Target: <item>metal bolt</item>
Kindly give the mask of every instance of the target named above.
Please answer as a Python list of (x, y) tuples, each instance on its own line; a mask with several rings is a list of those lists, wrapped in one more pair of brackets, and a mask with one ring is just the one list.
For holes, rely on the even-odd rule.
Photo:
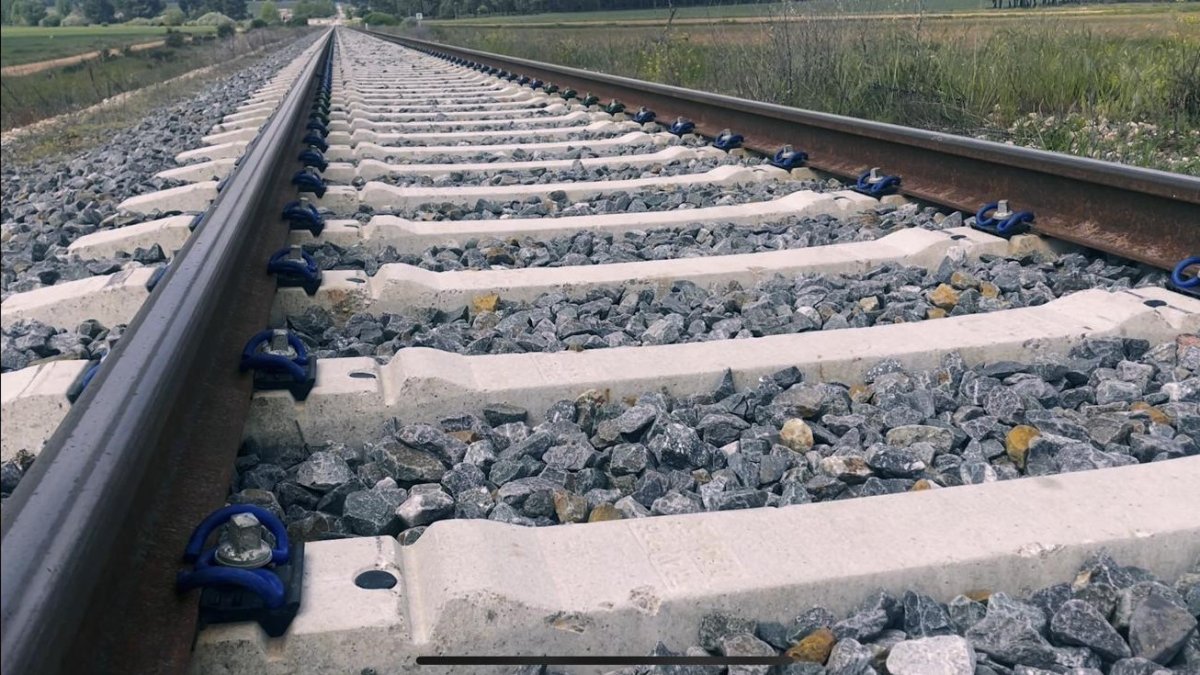
[[(303, 260), (302, 250), (301, 246), (293, 244), (289, 249), (288, 256), (287, 256), (289, 260)], [(285, 334), (285, 341), (286, 339), (286, 332)]]
[(272, 335), (264, 351), (267, 353), (284, 356), (288, 358), (292, 358), (296, 356), (296, 352), (291, 346), (288, 341), (288, 331), (285, 329), (273, 329)]
[(872, 167), (870, 170), (867, 183), (872, 184), (879, 183), (882, 179), (879, 174), (880, 168), (878, 167)]
[(992, 216), (993, 219), (1006, 219), (1012, 215), (1012, 213), (1009, 208), (1009, 201), (1006, 199), (1000, 199), (998, 205)]
[(224, 527), (215, 555), (217, 562), (230, 567), (243, 568), (255, 568), (262, 567), (269, 563), (271, 558), (273, 541), (268, 541), (269, 534), (264, 529), (257, 517), (249, 513), (235, 514)]

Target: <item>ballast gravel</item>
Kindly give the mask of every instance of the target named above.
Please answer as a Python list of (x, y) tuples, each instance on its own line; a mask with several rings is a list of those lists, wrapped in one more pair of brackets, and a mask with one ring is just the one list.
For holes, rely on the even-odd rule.
[[(431, 248), (419, 256), (401, 256), (392, 249), (375, 255), (360, 247), (345, 249), (329, 244), (309, 248), (323, 269), (364, 269), (373, 274), (382, 263), (403, 262), (436, 271), (513, 267), (594, 264), (757, 252), (869, 240), (905, 226), (935, 228), (961, 225), (961, 216), (957, 213), (936, 222), (934, 210), (918, 211), (914, 206), (895, 211), (890, 205), (869, 218), (839, 220), (829, 216), (785, 219), (781, 222), (751, 226), (723, 225), (696, 225), (680, 228), (627, 233), (619, 237), (584, 232), (543, 242), (528, 238), (516, 242), (495, 240), (471, 241), (462, 249)], [(82, 327), (48, 326), (36, 322), (4, 328), (0, 342), (0, 368), (4, 372), (20, 369), (47, 358), (99, 358), (110, 348), (108, 340), (96, 341), (91, 321)], [(309, 315), (294, 318), (293, 324), (312, 340), (310, 346), (324, 344), (328, 349), (323, 355), (371, 353), (384, 354), (383, 342), (372, 342), (373, 330), (368, 328), (329, 332), (333, 325), (329, 315), (316, 310)], [(78, 276), (115, 273), (127, 267), (160, 264), (167, 258), (158, 246), (136, 250), (130, 259), (95, 260), (70, 269)], [(352, 321), (352, 326), (370, 319), (384, 325), (400, 319), (387, 315), (376, 318), (364, 314)], [(517, 311), (510, 303), (501, 302), (496, 316), (500, 319)], [(397, 342), (395, 348), (417, 344), (420, 338), (415, 334)], [(427, 321), (446, 324), (447, 318), (429, 314)], [(658, 303), (659, 311), (674, 305)], [(470, 328), (465, 319), (460, 328)]]
[(552, 405), (538, 424), (530, 424), (527, 410), (503, 403), (450, 416), (435, 424), (389, 422), (370, 443), (267, 447), (247, 443), (239, 454), (233, 503), (256, 503), (283, 516), (292, 534), (301, 539), (386, 534), (413, 542), (429, 523), (448, 518), (484, 518), (507, 523), (536, 526), (787, 505), (967, 485), (1180, 458), (1200, 453), (1200, 336), (1186, 335), (1161, 346), (1124, 338), (1089, 339), (1070, 350), (1068, 357), (967, 367), (958, 353), (947, 354), (935, 371), (908, 371), (893, 359), (876, 363), (859, 383), (807, 382), (796, 368), (781, 370), (748, 389), (736, 389), (729, 372), (707, 393), (682, 398), (650, 391), (631, 401), (611, 401), (595, 390)]
[(478, 296), (472, 306), (446, 311), (420, 307), (403, 314), (355, 314), (338, 327), (327, 309), (312, 307), (287, 322), (319, 357), (377, 356), (383, 361), (405, 347), (428, 347), (465, 354), (495, 354), (593, 349), (628, 346), (674, 344), (870, 326), (980, 313), (1040, 305), (1079, 290), (1094, 288), (1115, 289), (1162, 283), (1162, 274), (1143, 267), (1070, 253), (1048, 262), (1024, 261), (992, 255), (975, 261), (947, 257), (936, 270), (890, 262), (863, 274), (777, 276), (746, 288), (735, 282), (708, 290), (689, 281), (676, 281), (666, 291), (620, 286), (597, 288), (574, 300), (561, 292), (546, 293), (529, 302), (511, 302), (496, 294)]
[[(373, 122), (369, 130), (376, 133), (391, 134), (467, 133), (509, 131), (515, 135), (536, 134), (554, 129), (583, 127), (598, 121), (606, 120), (583, 118), (554, 123), (552, 127), (538, 124), (538, 116), (530, 116), (529, 118), (500, 120), (464, 120), (459, 123), (431, 125), (425, 124), (423, 119), (407, 122), (405, 126), (393, 125), (385, 121)], [(483, 142), (492, 143), (491, 138)], [(453, 120), (446, 119), (440, 121), (449, 122)], [(531, 129), (531, 122), (535, 123)]]
[[(535, 146), (513, 148), (511, 151), (485, 151), (472, 154), (422, 154), (412, 157), (402, 157), (398, 155), (384, 155), (381, 160), (389, 164), (430, 164), (485, 163), (511, 161), (573, 160), (601, 157), (611, 157), (653, 153), (659, 151), (660, 147), (654, 144), (633, 144), (629, 145), (584, 145), (557, 150), (540, 149)], [(693, 147), (708, 145), (707, 141), (698, 136), (691, 135), (680, 138), (675, 144)], [(489, 140), (488, 145), (494, 145)]]
[(193, 96), (151, 112), (136, 125), (113, 135), (105, 144), (69, 159), (19, 166), (5, 160), (0, 171), (0, 290), (2, 297), (67, 280), (100, 274), (93, 267), (137, 261), (136, 254), (125, 260), (93, 262), (74, 259), (66, 254), (66, 247), (78, 237), (104, 229), (131, 224), (141, 219), (117, 215), (117, 204), (130, 197), (171, 187), (176, 183), (153, 176), (157, 172), (177, 166), (173, 158), (177, 153), (203, 145), (201, 140), (224, 115), (232, 113), (253, 92), (296, 56), (315, 38), (310, 36), (283, 47), (235, 74), (210, 85)]
[(467, 221), (512, 218), (552, 218), (622, 213), (640, 213), (681, 210), (752, 203), (773, 200), (801, 190), (821, 191), (842, 188), (836, 181), (795, 180), (784, 179), (745, 183), (740, 185), (718, 185), (705, 183), (638, 190), (611, 190), (590, 199), (571, 200), (564, 190), (552, 191), (546, 199), (535, 195), (519, 201), (478, 200), (472, 205), (445, 202), (420, 204), (412, 208), (377, 210), (368, 205), (360, 205), (352, 217), (366, 224), (374, 215), (390, 215), (421, 221)]
[(469, 240), (456, 247), (437, 246), (428, 248), (419, 255), (401, 254), (389, 246), (377, 253), (360, 245), (344, 247), (329, 243), (304, 246), (323, 270), (363, 270), (373, 276), (384, 263), (404, 263), (439, 272), (473, 269), (510, 269), (528, 267), (556, 267), (751, 253), (871, 240), (908, 226), (942, 229), (963, 225), (962, 215), (956, 212), (943, 218), (933, 209), (920, 210), (914, 206), (897, 209), (889, 205), (880, 207), (875, 214), (841, 219), (828, 215), (809, 217), (788, 217), (753, 225), (716, 222), (692, 223), (684, 226), (631, 231), (618, 235), (585, 231), (544, 239), (525, 237), (514, 239), (483, 238)]
[(628, 133), (631, 129), (616, 129), (601, 131), (590, 131), (583, 126), (565, 125), (563, 128), (578, 129), (565, 134), (556, 134), (552, 137), (541, 136), (544, 130), (528, 129), (530, 130), (513, 129), (511, 135), (503, 136), (490, 136), (480, 140), (460, 141), (434, 138), (430, 139), (392, 138), (381, 144), (386, 147), (419, 147), (449, 145), (513, 145), (550, 142), (578, 142), (610, 139)]
[[(754, 164), (740, 161), (735, 157), (726, 155), (722, 157), (680, 160), (643, 166), (624, 164), (590, 167), (577, 160), (566, 170), (551, 170), (540, 168), (491, 172), (471, 171), (453, 171), (437, 176), (399, 176), (389, 175), (376, 179), (382, 182), (403, 187), (439, 187), (504, 186), (613, 181), (678, 176), (703, 173), (723, 165)], [(361, 185), (367, 181), (356, 179), (354, 185)]]
[(695, 644), (679, 652), (660, 642), (652, 652), (653, 656), (787, 657), (792, 661), (785, 666), (748, 665), (724, 666), (666, 666), (632, 667), (611, 671), (605, 675), (734, 675), (781, 673), (792, 675), (1044, 675), (1061, 672), (1076, 675), (1164, 675), (1200, 672), (1200, 639), (1196, 618), (1200, 613), (1200, 561), (1176, 580), (1162, 580), (1146, 569), (1121, 565), (1102, 550), (1087, 558), (1075, 577), (1019, 597), (1000, 591), (966, 589), (946, 603), (913, 589), (897, 595), (881, 589), (869, 594), (850, 615), (837, 615), (823, 607), (797, 608), (797, 615), (784, 621), (760, 620), (720, 613), (705, 615), (697, 628)]

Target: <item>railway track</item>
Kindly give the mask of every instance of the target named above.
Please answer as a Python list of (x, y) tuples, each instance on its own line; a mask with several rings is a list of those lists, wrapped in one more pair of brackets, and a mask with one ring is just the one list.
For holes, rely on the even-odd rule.
[[(343, 28), (322, 38), (163, 176), (179, 184), (123, 202), (128, 224), (75, 238), (69, 250), (84, 260), (110, 260), (158, 245), (171, 260), (12, 294), (2, 303), (4, 331), (52, 330), (58, 338), (127, 326), (103, 362), (54, 357), (4, 374), (3, 447), (7, 496), (3, 508), (3, 672), (329, 672), (410, 670), (419, 656), (651, 654), (658, 640), (764, 666), (818, 629), (764, 628), (818, 605), (847, 620), (834, 627), (841, 650), (881, 644), (880, 631), (906, 627), (911, 642), (924, 634), (889, 609), (875, 633), (850, 630), (876, 587), (936, 605), (978, 589), (1016, 594), (1070, 579), (1080, 567), (1115, 574), (1102, 550), (1195, 596), (1200, 550), (1200, 308), (1187, 259), (1200, 249), (1200, 180), (716, 96)], [(1082, 654), (1046, 642), (1041, 666), (1098, 665), (1143, 655), (1176, 667), (1200, 668), (1200, 637), (1166, 654), (1129, 637), (1137, 652)], [(179, 562), (195, 526), (228, 503), (219, 547), (199, 561)], [(1008, 673), (1019, 661), (977, 634), (971, 663)], [(887, 660), (897, 636), (870, 657)], [(747, 630), (728, 616), (763, 620)], [(260, 524), (279, 522), (265, 545)]]

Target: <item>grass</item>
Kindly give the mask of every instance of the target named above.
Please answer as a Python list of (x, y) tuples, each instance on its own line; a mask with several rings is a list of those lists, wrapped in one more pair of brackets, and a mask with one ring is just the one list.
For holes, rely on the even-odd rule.
[[(629, 10), (544, 13), (528, 15), (485, 15), (448, 20), (426, 19), (430, 26), (488, 26), (511, 25), (517, 27), (548, 27), (578, 24), (618, 25), (661, 24), (671, 20), (677, 24), (698, 23), (732, 23), (768, 20), (797, 11), (807, 15), (827, 16), (870, 15), (884, 14), (897, 15), (981, 12), (993, 13), (990, 0), (806, 0), (800, 5), (789, 1), (755, 4), (733, 3), (677, 8), (673, 14), (669, 8)], [(1040, 13), (1080, 14), (1166, 11), (1167, 6), (1149, 6), (1143, 3), (1124, 3), (1098, 6), (1063, 5), (1038, 9)]]
[[(127, 45), (161, 40), (168, 28), (160, 26), (138, 26), (112, 25), (111, 26), (43, 27), (3, 26), (0, 30), (0, 66), (18, 65), (60, 58), (103, 49), (121, 48)], [(191, 33), (215, 34), (215, 26), (179, 26), (178, 30)]]
[(120, 104), (59, 117), (25, 133), (5, 139), (1, 158), (5, 165), (26, 166), (73, 156), (93, 147), (105, 145), (113, 134), (136, 126), (146, 115), (191, 97), (212, 83), (236, 74), (259, 55), (246, 53), (222, 61), (202, 76), (151, 85), (129, 93)]
[(300, 35), (295, 29), (275, 28), (240, 33), (226, 39), (203, 39), (176, 49), (163, 47), (114, 57), (106, 57), (29, 75), (4, 77), (0, 84), (0, 115), (4, 131), (50, 117), (83, 109), (116, 95), (167, 80), (199, 68), (220, 63), (271, 44)]
[(1145, 6), (1146, 11), (1083, 18), (1003, 11), (1003, 17), (932, 21), (925, 18), (874, 20), (810, 16), (805, 1), (784, 9), (773, 21), (749, 24), (628, 27), (619, 31), (584, 28), (482, 28), (450, 23), (430, 27), (433, 39), (495, 52), (810, 109), (1004, 141), (1200, 176), (1200, 17), (1199, 6)]

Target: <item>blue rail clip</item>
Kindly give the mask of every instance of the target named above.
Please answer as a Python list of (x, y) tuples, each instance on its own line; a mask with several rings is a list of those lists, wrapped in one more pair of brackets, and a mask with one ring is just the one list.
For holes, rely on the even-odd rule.
[(734, 133), (729, 129), (725, 129), (718, 134), (713, 140), (712, 145), (718, 149), (727, 152), (741, 147), (743, 143), (744, 139), (743, 135)]
[(901, 182), (901, 177), (893, 175), (880, 175), (878, 166), (860, 175), (853, 190), (872, 197), (879, 198), (897, 191)]
[[(176, 588), (178, 594), (201, 588), (199, 613), (201, 625), (256, 621), (270, 637), (282, 636), (298, 613), (301, 601), (304, 560), (304, 542), (291, 543), (283, 522), (270, 511), (252, 504), (234, 504), (215, 511), (202, 521), (192, 533), (184, 553), (184, 561), (192, 564), (192, 569), (177, 573)], [(206, 549), (206, 543), (215, 532), (218, 536), (214, 546)]]
[(774, 166), (789, 171), (794, 169), (803, 167), (808, 159), (808, 154), (802, 151), (797, 151), (790, 145), (786, 145), (779, 149), (769, 163)]
[(1034, 221), (1035, 217), (1033, 212), (1029, 211), (1014, 212), (1009, 209), (1008, 199), (983, 205), (976, 214), (975, 228), (988, 233), (1007, 238), (1028, 231), (1028, 225)]
[(328, 163), (325, 159), (322, 152), (317, 148), (311, 146), (300, 153), (297, 159), (305, 166), (311, 166), (322, 172), (328, 168)]
[(306, 145), (316, 147), (323, 153), (328, 151), (329, 145), (325, 139), (320, 134), (310, 131), (303, 138), (301, 142)]
[(694, 133), (695, 129), (695, 123), (683, 117), (678, 117), (668, 130), (672, 134), (681, 137), (684, 135)]
[(304, 289), (308, 296), (314, 296), (322, 283), (322, 272), (315, 259), (298, 245), (293, 245), (279, 250), (270, 256), (267, 267), (267, 273), (276, 275), (278, 287), (296, 287)]
[(320, 235), (325, 225), (325, 220), (316, 207), (310, 203), (307, 198), (303, 198), (288, 203), (282, 213), (282, 218), (288, 222), (290, 230), (307, 230), (315, 237)]
[[(1176, 265), (1171, 274), (1171, 284), (1176, 290), (1200, 299), (1200, 256), (1190, 256)], [(1186, 274), (1191, 268), (1191, 275)]]
[(106, 352), (101, 358), (91, 360), (86, 368), (80, 372), (76, 379), (72, 382), (67, 391), (67, 397), (69, 402), (73, 404), (83, 393), (90, 382), (93, 380), (105, 358), (107, 358), (109, 352)]
[(319, 198), (323, 197), (327, 191), (327, 187), (322, 177), (311, 167), (307, 167), (296, 172), (291, 179), (291, 183), (301, 192), (310, 192), (315, 194)]
[(655, 112), (643, 106), (631, 117), (633, 122), (640, 124), (647, 124), (655, 121), (656, 116)]
[(253, 336), (243, 349), (239, 370), (243, 372), (254, 371), (254, 389), (259, 390), (288, 390), (297, 401), (304, 401), (315, 385), (315, 357), (310, 357), (305, 346), (296, 334), (284, 329), (266, 329)]

